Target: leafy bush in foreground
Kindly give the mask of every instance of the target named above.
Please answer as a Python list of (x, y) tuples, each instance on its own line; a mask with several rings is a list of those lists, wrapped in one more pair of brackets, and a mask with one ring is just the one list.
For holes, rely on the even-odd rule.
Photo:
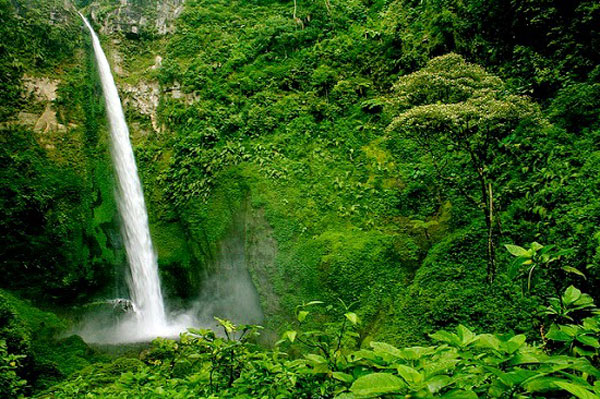
[[(93, 366), (69, 381), (40, 396), (44, 398), (301, 398), (444, 398), (448, 399), (493, 398), (598, 398), (600, 393), (600, 371), (598, 367), (600, 316), (589, 296), (571, 286), (558, 298), (552, 298), (545, 312), (555, 320), (569, 320), (560, 315), (588, 314), (579, 324), (553, 324), (540, 343), (527, 343), (525, 335), (501, 334), (476, 334), (461, 324), (454, 331), (440, 331), (430, 335), (435, 345), (404, 348), (398, 348), (383, 342), (361, 342), (359, 317), (344, 306), (340, 323), (324, 324), (324, 330), (303, 331), (289, 330), (273, 351), (266, 351), (251, 343), (259, 328), (255, 326), (236, 326), (227, 321), (218, 319), (225, 336), (217, 336), (212, 330), (191, 330), (178, 341), (157, 339), (143, 356), (144, 365), (135, 359), (119, 359), (111, 365)], [(300, 326), (310, 317), (320, 318), (319, 313), (311, 314), (310, 309), (322, 303), (312, 302), (298, 307), (296, 314)], [(292, 356), (301, 350), (303, 357)], [(329, 305), (326, 311), (335, 311)]]
[(0, 394), (5, 398), (10, 399), (19, 395), (26, 384), (26, 381), (21, 378), (17, 374), (21, 359), (26, 356), (8, 353), (6, 341), (0, 339)]

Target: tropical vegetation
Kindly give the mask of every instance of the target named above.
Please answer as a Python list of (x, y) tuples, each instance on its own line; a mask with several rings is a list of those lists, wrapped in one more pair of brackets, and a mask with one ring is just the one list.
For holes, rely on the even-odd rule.
[[(0, 272), (0, 397), (81, 398), (396, 398), (600, 398), (599, 359), (600, 225), (600, 7), (594, 0), (500, 0), (492, 2), (469, 0), (164, 0), (0, 0)], [(130, 127), (165, 294), (174, 308), (197, 303), (211, 276), (223, 274), (218, 261), (227, 243), (237, 242), (260, 302), (265, 328), (216, 317), (214, 329), (191, 329), (177, 340), (159, 339), (144, 345), (104, 347), (85, 342), (73, 332), (82, 315), (103, 299), (126, 296), (126, 262), (120, 231), (104, 106), (91, 46), (77, 9), (91, 20), (111, 61)]]

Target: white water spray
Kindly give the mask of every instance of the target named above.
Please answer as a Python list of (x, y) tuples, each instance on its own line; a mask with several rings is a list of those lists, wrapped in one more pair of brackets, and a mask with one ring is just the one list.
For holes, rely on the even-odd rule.
[(122, 223), (122, 234), (125, 245), (127, 257), (131, 272), (128, 281), (130, 292), (135, 309), (135, 326), (131, 326), (140, 338), (169, 334), (171, 329), (168, 324), (158, 274), (157, 256), (153, 248), (149, 229), (148, 218), (142, 189), (129, 136), (129, 132), (116, 86), (106, 57), (95, 32), (85, 17), (80, 14), (91, 35), (105, 100), (107, 117), (110, 127), (111, 143), (111, 152), (117, 180), (117, 201)]

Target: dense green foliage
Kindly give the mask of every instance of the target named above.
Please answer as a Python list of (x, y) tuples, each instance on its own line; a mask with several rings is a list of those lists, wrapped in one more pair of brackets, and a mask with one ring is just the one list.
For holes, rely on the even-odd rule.
[[(0, 253), (3, 275), (2, 286), (26, 291), (30, 298), (70, 301), (106, 286), (113, 278), (114, 266), (120, 261), (115, 247), (116, 225), (110, 166), (105, 139), (101, 139), (104, 117), (93, 60), (81, 51), (82, 37), (79, 33), (79, 18), (74, 12), (63, 8), (63, 2), (16, 2), (2, 1), (1, 6), (8, 19), (2, 29), (2, 62), (13, 66), (16, 76), (7, 75), (6, 83), (15, 85), (19, 90), (2, 90), (2, 105), (7, 113), (0, 115), (0, 231), (3, 241)], [(59, 81), (55, 100), (45, 104), (23, 88), (21, 78), (23, 72), (31, 79), (48, 74)], [(56, 110), (57, 127), (38, 128), (24, 123), (23, 113), (33, 114), (41, 120)]]
[[(399, 349), (387, 343), (372, 341), (361, 346), (357, 330), (360, 320), (355, 313), (345, 311), (342, 322), (327, 324), (328, 330), (286, 331), (280, 343), (303, 353), (301, 357), (290, 356), (279, 347), (269, 352), (257, 347), (248, 340), (258, 331), (252, 326), (236, 326), (227, 321), (219, 320), (225, 336), (217, 337), (212, 330), (193, 330), (182, 336), (180, 342), (161, 339), (155, 341), (142, 360), (122, 359), (109, 365), (93, 366), (81, 372), (76, 377), (39, 396), (58, 398), (120, 398), (127, 397), (150, 398), (374, 398), (459, 398), (468, 399), (481, 397), (558, 398), (564, 397), (597, 398), (600, 372), (595, 366), (600, 345), (597, 338), (600, 327), (599, 316), (586, 317), (580, 324), (553, 324), (541, 345), (527, 344), (525, 335), (507, 335), (476, 334), (460, 324), (455, 332), (439, 331), (430, 336), (435, 345)], [(562, 311), (557, 321), (564, 320), (565, 313), (596, 311), (591, 297), (570, 286), (562, 296), (559, 307)], [(298, 307), (297, 318), (301, 325), (311, 315), (310, 309), (320, 303), (314, 302)], [(336, 313), (329, 305), (328, 311)]]
[[(173, 133), (169, 138), (148, 138), (143, 145), (147, 158), (164, 160), (154, 175), (162, 188), (161, 205), (173, 205), (180, 221), (190, 232), (225, 232), (222, 218), (197, 218), (197, 214), (223, 214), (219, 194), (232, 186), (245, 187), (254, 207), (264, 207), (278, 243), (277, 267), (269, 276), (288, 315), (298, 302), (311, 298), (361, 300), (364, 321), (384, 336), (396, 339), (417, 324), (426, 323), (416, 336), (462, 320), (502, 329), (504, 325), (531, 333), (535, 323), (527, 323), (534, 301), (524, 301), (513, 293), (520, 287), (506, 278), (506, 254), (494, 254), (501, 243), (548, 241), (573, 250), (567, 257), (573, 268), (589, 269), (590, 288), (596, 286), (598, 242), (593, 238), (598, 214), (596, 201), (583, 198), (595, 191), (589, 179), (595, 180), (598, 118), (594, 71), (585, 84), (590, 66), (568, 80), (551, 83), (559, 89), (556, 101), (544, 97), (544, 110), (521, 94), (540, 77), (505, 68), (520, 64), (507, 55), (484, 58), (467, 50), (467, 33), (481, 28), (482, 20), (471, 19), (465, 11), (456, 11), (456, 24), (471, 24), (468, 30), (449, 25), (457, 37), (450, 41), (434, 16), (442, 7), (440, 2), (372, 4), (357, 1), (337, 3), (315, 2), (298, 3), (295, 20), (289, 16), (293, 9), (290, 3), (190, 1), (178, 21), (178, 30), (158, 52), (166, 53), (157, 79), (165, 90), (158, 114)], [(467, 5), (479, 15), (488, 13), (497, 28), (504, 25), (502, 7), (473, 2)], [(427, 62), (428, 57), (453, 49), (500, 72), (505, 81), (454, 54)], [(440, 316), (422, 318), (420, 311), (406, 312), (409, 302)], [(502, 43), (502, 53), (519, 55), (517, 43)], [(581, 119), (587, 134), (582, 134), (565, 121)], [(501, 315), (492, 311), (507, 301), (515, 307)], [(496, 48), (487, 32), (481, 42), (484, 50)], [(435, 38), (437, 45), (418, 47), (422, 37)], [(456, 304), (451, 313), (441, 305), (450, 296)], [(473, 254), (448, 258), (455, 247)], [(428, 286), (432, 274), (442, 279), (440, 287)], [(596, 18), (595, 7), (582, 5), (581, 10)], [(498, 274), (490, 297), (486, 281)], [(180, 87), (184, 96), (169, 96), (171, 87)], [(582, 175), (576, 172), (583, 159), (587, 164)], [(481, 314), (488, 312), (497, 316), (493, 323)], [(453, 280), (457, 290), (444, 290)], [(539, 284), (540, 296), (549, 287)], [(590, 65), (593, 58), (578, 60)], [(484, 262), (488, 273), (479, 273)]]
[(50, 312), (40, 310), (27, 302), (19, 299), (4, 291), (0, 291), (0, 348), (2, 388), (7, 391), (0, 391), (3, 397), (11, 398), (26, 393), (47, 388), (73, 373), (87, 366), (93, 362), (107, 359), (93, 351), (78, 336), (60, 337), (67, 327), (66, 322)]
[[(266, 315), (267, 336), (283, 332), (284, 339), (270, 351), (258, 345), (252, 327), (221, 322), (227, 336), (195, 329), (178, 341), (157, 340), (136, 359), (124, 357), (87, 366), (100, 358), (77, 337), (58, 339), (70, 323), (5, 293), (0, 294), (0, 397), (16, 397), (40, 391), (75, 373), (40, 397), (302, 398), (439, 397), (598, 398), (598, 317), (591, 301), (600, 299), (600, 7), (596, 1), (364, 0), (186, 0), (172, 33), (160, 36), (156, 17), (179, 2), (148, 0), (77, 0), (101, 35), (123, 94), (135, 98), (125, 106), (150, 215), (150, 223), (166, 295), (176, 304), (193, 301), (235, 223), (242, 224), (243, 249)], [(118, 292), (123, 271), (100, 91), (89, 41), (74, 10), (58, 0), (0, 0), (0, 219), (2, 287), (34, 300), (42, 308), (77, 304)], [(55, 100), (44, 102), (28, 91), (28, 84), (44, 77), (58, 80)], [(315, 299), (353, 304), (353, 309), (314, 311), (297, 305)], [(134, 105), (155, 86), (160, 100), (152, 118)], [(58, 124), (41, 130), (27, 119), (52, 110)]]
[(470, 0), (460, 2), (443, 0), (403, 1), (393, 2), (385, 14), (387, 31), (403, 49), (401, 56), (403, 60), (419, 64), (431, 57), (454, 51), (466, 56), (469, 60), (491, 67), (505, 78), (516, 92), (531, 94), (545, 102), (561, 87), (586, 80), (597, 75), (599, 60), (597, 50), (599, 34), (598, 25), (600, 13), (597, 3), (592, 0), (563, 1), (512, 1), (504, 0), (489, 2)]
[(3, 76), (0, 80), (0, 91), (2, 98), (2, 103), (0, 107), (0, 120), (3, 121), (14, 113), (14, 107), (20, 105), (22, 101), (21, 97), (22, 91), (21, 80), (23, 71), (34, 70), (42, 71), (51, 69), (59, 65), (72, 56), (79, 39), (78, 27), (71, 23), (66, 23), (72, 16), (59, 11), (63, 2), (31, 0), (21, 1), (1, 0), (0, 5), (0, 17), (4, 23), (0, 31), (0, 67)]

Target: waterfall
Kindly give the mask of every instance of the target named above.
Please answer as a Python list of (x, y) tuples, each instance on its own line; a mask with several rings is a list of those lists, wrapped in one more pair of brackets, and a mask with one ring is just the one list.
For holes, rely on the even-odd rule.
[[(259, 300), (246, 267), (243, 251), (244, 242), (240, 231), (228, 245), (224, 245), (219, 256), (223, 272), (213, 276), (205, 282), (204, 291), (191, 307), (166, 314), (158, 273), (157, 257), (152, 244), (145, 202), (127, 126), (118, 92), (106, 57), (96, 34), (87, 19), (79, 13), (91, 35), (105, 101), (111, 140), (111, 154), (116, 176), (116, 190), (117, 202), (122, 224), (121, 229), (130, 271), (127, 281), (132, 302), (122, 298), (103, 301), (114, 309), (108, 315), (101, 311), (91, 312), (73, 330), (89, 343), (116, 343), (148, 341), (157, 337), (174, 337), (192, 326), (215, 327), (214, 315), (231, 317), (244, 322), (254, 322), (263, 320)], [(115, 308), (120, 315), (115, 318)]]
[(117, 203), (122, 222), (121, 228), (130, 270), (128, 281), (131, 297), (135, 310), (135, 324), (131, 326), (140, 337), (150, 337), (165, 334), (169, 329), (158, 274), (157, 257), (152, 245), (146, 208), (141, 184), (138, 175), (134, 155), (129, 136), (129, 132), (116, 86), (106, 57), (95, 32), (85, 17), (80, 14), (91, 35), (105, 100), (107, 117), (110, 126), (111, 146), (111, 153), (117, 180)]

